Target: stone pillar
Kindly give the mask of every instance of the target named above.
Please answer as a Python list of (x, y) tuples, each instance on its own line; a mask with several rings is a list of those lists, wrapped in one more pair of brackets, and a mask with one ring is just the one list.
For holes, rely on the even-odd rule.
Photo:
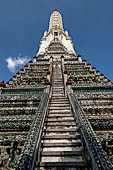
[(2, 87), (0, 87), (0, 96), (2, 93)]
[(65, 69), (64, 74), (64, 83), (66, 87), (67, 77), (67, 71)]
[(36, 61), (37, 57), (36, 56), (32, 57), (34, 58), (33, 62), (36, 63), (37, 59)]
[(64, 56), (62, 54), (61, 59), (62, 65), (64, 68)]
[(96, 68), (94, 67), (92, 67), (92, 71), (95, 73), (96, 72)]
[(62, 68), (63, 74), (64, 72), (64, 56), (62, 54), (61, 58)]
[(50, 71), (52, 74), (52, 67), (53, 57), (51, 56), (49, 61), (50, 63)]
[(50, 58), (50, 63), (52, 63), (53, 59), (52, 55)]
[(80, 62), (81, 64), (82, 60), (80, 53), (77, 57), (78, 58), (78, 62)]
[(91, 71), (91, 63), (88, 63), (87, 65)]
[(49, 83), (50, 81), (50, 71), (48, 70), (47, 75), (47, 79)]
[(86, 59), (83, 59), (82, 61), (85, 65), (86, 67)]

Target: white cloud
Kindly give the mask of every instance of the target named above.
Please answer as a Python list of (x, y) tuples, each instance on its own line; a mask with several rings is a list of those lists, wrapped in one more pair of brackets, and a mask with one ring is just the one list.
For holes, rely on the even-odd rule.
[(30, 59), (30, 58), (26, 56), (24, 57), (20, 57), (14, 58), (10, 56), (10, 57), (7, 58), (6, 61), (8, 65), (7, 64), (8, 69), (12, 72), (15, 72), (16, 68), (16, 67), (21, 66), (27, 63)]

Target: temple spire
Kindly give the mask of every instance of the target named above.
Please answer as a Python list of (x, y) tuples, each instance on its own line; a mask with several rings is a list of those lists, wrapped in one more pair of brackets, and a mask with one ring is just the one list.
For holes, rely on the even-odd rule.
[(68, 55), (69, 55), (68, 57), (72, 56), (76, 56), (76, 51), (75, 53), (74, 49), (71, 37), (70, 38), (67, 31), (64, 31), (63, 26), (62, 17), (58, 10), (56, 8), (51, 15), (50, 17), (49, 26), (48, 32), (46, 31), (44, 32), (44, 36), (42, 37), (39, 50), (36, 56), (41, 56), (48, 52), (48, 47), (54, 42), (58, 43), (57, 42), (61, 43), (64, 48), (65, 48)]
[(57, 30), (64, 31), (63, 26), (62, 20), (62, 16), (61, 15), (57, 9), (55, 9), (53, 13), (52, 13), (50, 17), (49, 28), (48, 32), (52, 31), (53, 30)]

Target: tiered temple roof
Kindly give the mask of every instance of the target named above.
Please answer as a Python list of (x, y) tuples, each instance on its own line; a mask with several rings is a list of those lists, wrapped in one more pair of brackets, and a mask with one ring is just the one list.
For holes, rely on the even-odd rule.
[(95, 132), (98, 139), (102, 145), (109, 158), (112, 162), (113, 164), (113, 83), (108, 79), (94, 67), (92, 67), (90, 63), (87, 64), (85, 59), (81, 60), (81, 58), (79, 54), (78, 59), (72, 60), (72, 62), (69, 58), (68, 61), (64, 59), (65, 67), (66, 72), (69, 79), (68, 81), (71, 81), (72, 87), (71, 86), (73, 95), (77, 98), (80, 105), (91, 124), (92, 127)]

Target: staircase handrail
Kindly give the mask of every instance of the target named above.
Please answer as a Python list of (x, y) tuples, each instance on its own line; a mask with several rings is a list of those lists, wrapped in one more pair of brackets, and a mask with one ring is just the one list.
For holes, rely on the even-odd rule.
[(52, 94), (53, 80), (53, 58), (51, 58), (50, 69), (50, 84), (51, 82), (50, 87), (50, 93), (49, 97), (51, 98)]
[(74, 94), (72, 93), (69, 94), (68, 90), (67, 89), (67, 93), (72, 109), (72, 110), (75, 115), (77, 121), (80, 127), (80, 130), (85, 142), (86, 146), (88, 150), (89, 155), (92, 163), (93, 168), (96, 170), (111, 170), (113, 169), (112, 165), (109, 161), (108, 158), (105, 153), (101, 145), (97, 139), (92, 127), (91, 126), (91, 125), (85, 114), (78, 101)]
[(64, 97), (66, 94), (66, 87), (64, 75), (64, 58), (61, 58), (61, 69), (62, 77), (64, 88)]
[(21, 153), (20, 158), (17, 165), (15, 170), (33, 170), (37, 156), (37, 155), (40, 145), (41, 138), (42, 132), (43, 127), (45, 118), (47, 113), (48, 113), (49, 96), (49, 89), (46, 88), (38, 107), (38, 110), (32, 124), (30, 129), (28, 133), (27, 139), (25, 143)]

